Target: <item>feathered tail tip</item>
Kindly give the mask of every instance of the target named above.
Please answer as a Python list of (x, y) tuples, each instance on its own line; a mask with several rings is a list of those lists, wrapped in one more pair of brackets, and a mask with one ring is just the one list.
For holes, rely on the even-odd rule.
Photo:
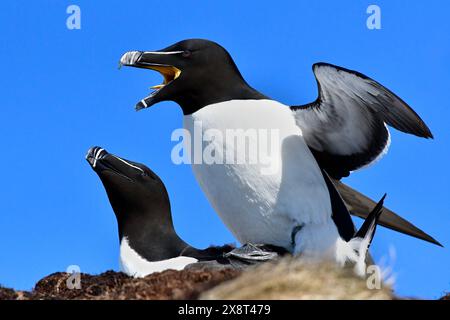
[(347, 242), (341, 239), (338, 239), (336, 247), (336, 261), (343, 266), (347, 263), (353, 263), (355, 272), (359, 276), (364, 277), (367, 273), (367, 268), (366, 261), (369, 248), (374, 236), (378, 220), (383, 210), (383, 205), (386, 193), (368, 216), (361, 227), (352, 239)]

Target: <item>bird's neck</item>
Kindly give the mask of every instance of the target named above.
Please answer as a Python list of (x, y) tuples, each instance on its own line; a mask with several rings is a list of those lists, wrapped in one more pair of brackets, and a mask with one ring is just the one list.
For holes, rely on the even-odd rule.
[(228, 77), (207, 83), (195, 89), (189, 91), (181, 95), (175, 102), (179, 104), (183, 111), (184, 115), (189, 115), (209, 105), (232, 100), (254, 100), (267, 99), (269, 98), (248, 85), (243, 78), (236, 76)]
[(126, 220), (118, 217), (119, 231), (119, 238), (122, 243), (126, 239), (130, 247), (142, 257), (148, 261), (159, 261), (174, 258), (180, 256), (190, 246), (181, 239), (176, 233), (171, 219), (161, 219), (161, 217), (153, 216), (149, 213), (137, 213), (129, 214)]

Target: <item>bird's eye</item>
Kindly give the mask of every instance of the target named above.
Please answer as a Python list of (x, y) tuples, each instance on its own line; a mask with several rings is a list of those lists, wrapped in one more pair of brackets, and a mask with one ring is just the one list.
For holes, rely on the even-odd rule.
[(183, 57), (187, 57), (191, 56), (191, 51), (189, 50), (184, 50), (182, 54)]
[(142, 178), (143, 177), (147, 177), (148, 175), (145, 171), (141, 173)]

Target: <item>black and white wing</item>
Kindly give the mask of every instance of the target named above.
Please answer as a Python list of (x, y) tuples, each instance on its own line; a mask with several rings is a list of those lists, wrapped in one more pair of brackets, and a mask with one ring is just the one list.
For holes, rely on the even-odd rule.
[(428, 127), (418, 115), (401, 99), (388, 89), (377, 82), (358, 72), (325, 63), (318, 63), (313, 65), (313, 71), (317, 80), (319, 95), (315, 102), (306, 105), (290, 107), (294, 114), (297, 125), (302, 129), (304, 138), (322, 169), (334, 178), (339, 179), (349, 175), (351, 171), (355, 170), (371, 163), (386, 152), (390, 141), (390, 135), (386, 125), (391, 126), (403, 132), (426, 138), (433, 137)]

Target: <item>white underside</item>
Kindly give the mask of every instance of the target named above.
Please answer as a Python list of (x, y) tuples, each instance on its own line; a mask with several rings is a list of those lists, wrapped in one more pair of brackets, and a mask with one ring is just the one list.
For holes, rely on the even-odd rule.
[[(261, 174), (262, 167), (267, 167), (267, 163), (251, 163), (247, 160), (242, 164), (193, 164), (192, 168), (196, 178), (211, 204), (227, 227), (241, 243), (258, 243), (271, 244), (283, 247), (294, 253), (307, 257), (332, 260), (340, 262), (345, 261), (350, 251), (350, 245), (341, 239), (331, 216), (331, 206), (329, 192), (319, 167), (303, 138), (301, 129), (296, 123), (293, 115), (288, 107), (272, 100), (234, 100), (206, 106), (193, 114), (184, 117), (184, 126), (194, 137), (194, 123), (200, 121), (203, 132), (212, 129), (220, 131), (226, 137), (226, 129), (279, 129), (279, 145), (270, 154), (271, 162), (279, 164), (278, 169), (271, 174)], [(224, 149), (222, 145), (217, 145), (217, 150), (225, 153), (227, 148), (234, 148), (225, 140)], [(304, 227), (295, 235), (295, 244), (292, 243), (292, 232), (295, 227), (300, 225)]]
[[(291, 233), (294, 227), (301, 224), (330, 225), (329, 229), (336, 237), (337, 231), (331, 219), (331, 206), (327, 187), (317, 164), (303, 139), (301, 129), (296, 125), (295, 120), (289, 108), (275, 101), (269, 100), (234, 100), (207, 106), (193, 114), (184, 117), (184, 125), (193, 135), (194, 121), (201, 121), (203, 131), (211, 129), (220, 130), (226, 137), (226, 129), (254, 129), (279, 130), (278, 146), (270, 154), (270, 160), (274, 163), (278, 163), (278, 169), (271, 174), (261, 174), (261, 169), (267, 167), (267, 163), (250, 164), (248, 160), (243, 164), (192, 164), (194, 175), (212, 205), (226, 225), (241, 243), (268, 243), (292, 249)], [(225, 149), (233, 147), (225, 140)], [(218, 145), (218, 150), (222, 147)]]
[(130, 276), (135, 277), (144, 277), (155, 272), (161, 272), (167, 270), (183, 270), (188, 265), (197, 262), (198, 260), (194, 258), (181, 256), (166, 260), (151, 262), (144, 259), (132, 248), (130, 246), (127, 238), (123, 238), (120, 247), (120, 267), (121, 271)]

